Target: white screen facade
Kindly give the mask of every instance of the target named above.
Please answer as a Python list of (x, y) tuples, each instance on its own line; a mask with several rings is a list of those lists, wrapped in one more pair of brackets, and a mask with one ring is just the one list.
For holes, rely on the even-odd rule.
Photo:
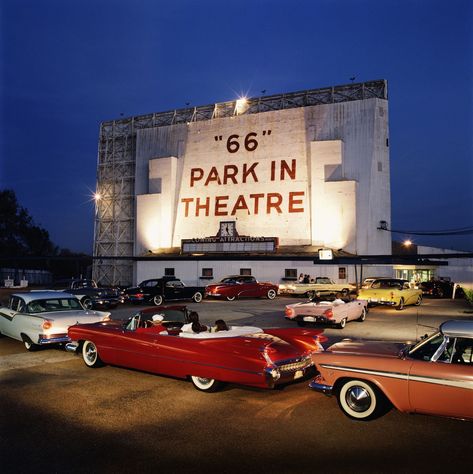
[(378, 99), (365, 100), (221, 118), (206, 121), (145, 129), (137, 132), (136, 159), (136, 230), (135, 255), (181, 246), (181, 239), (202, 238), (215, 235), (221, 221), (236, 220), (239, 235), (278, 237), (280, 245), (289, 246), (309, 245), (340, 249), (357, 254), (389, 254), (391, 250), (390, 235), (377, 229), (381, 220), (390, 221), (390, 203), (387, 101)]
[[(127, 284), (149, 274), (158, 275), (167, 262), (133, 262), (124, 258), (166, 254), (179, 256), (182, 239), (202, 239), (216, 235), (222, 222), (234, 221), (239, 236), (275, 238), (290, 256), (291, 248), (328, 248), (360, 255), (391, 255), (390, 233), (378, 229), (381, 221), (391, 222), (389, 157), (388, 104), (385, 81), (366, 83), (252, 99), (245, 103), (237, 101), (102, 123), (100, 140), (97, 189), (103, 197), (96, 208), (94, 256), (105, 258), (94, 262), (94, 276), (102, 282)], [(178, 267), (191, 265), (180, 260)]]

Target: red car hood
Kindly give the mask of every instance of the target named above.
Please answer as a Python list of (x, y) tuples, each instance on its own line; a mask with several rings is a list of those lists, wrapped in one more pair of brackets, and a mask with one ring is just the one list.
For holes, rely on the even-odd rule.
[(110, 320), (106, 321), (84, 324), (77, 324), (69, 328), (69, 330), (79, 329), (83, 328), (88, 330), (96, 328), (101, 329), (105, 328), (110, 329), (121, 330), (123, 326), (124, 321), (120, 320)]
[(329, 347), (326, 351), (334, 353), (343, 353), (365, 355), (374, 355), (384, 357), (398, 357), (401, 349), (406, 345), (401, 343), (395, 343), (380, 341), (369, 341), (363, 342), (350, 340), (346, 340), (335, 344)]

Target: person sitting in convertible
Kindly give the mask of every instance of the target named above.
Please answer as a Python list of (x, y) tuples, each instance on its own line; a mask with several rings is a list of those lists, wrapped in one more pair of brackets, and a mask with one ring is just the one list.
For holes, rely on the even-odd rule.
[(200, 323), (198, 313), (192, 310), (189, 314), (189, 323), (185, 324), (181, 327), (181, 331), (183, 332), (196, 333), (204, 332), (208, 331), (208, 330), (207, 326), (203, 325)]
[(321, 297), (321, 293), (318, 291), (317, 291), (310, 301), (316, 304), (320, 304), (324, 305), (331, 304), (331, 302), (325, 300)]
[(229, 328), (224, 320), (220, 319), (215, 321), (215, 327), (214, 325), (211, 329), (211, 332), (228, 331), (229, 329)]
[(345, 302), (342, 298), (342, 294), (339, 292), (337, 292), (335, 298), (333, 302), (332, 302), (334, 305), (345, 304)]

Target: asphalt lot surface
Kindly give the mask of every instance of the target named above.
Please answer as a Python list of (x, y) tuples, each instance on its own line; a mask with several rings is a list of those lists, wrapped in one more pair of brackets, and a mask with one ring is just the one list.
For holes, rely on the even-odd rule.
[[(156, 472), (316, 472), (435, 472), (470, 471), (473, 445), (473, 423), (431, 416), (402, 414), (394, 410), (372, 422), (355, 422), (343, 416), (334, 399), (308, 390), (306, 380), (275, 391), (228, 385), (220, 392), (208, 394), (196, 391), (190, 382), (109, 366), (98, 369), (88, 369), (80, 357), (56, 348), (48, 348), (32, 353), (26, 352), (22, 343), (4, 337), (0, 339), (1, 433), (0, 464), (2, 472)], [(419, 307), (407, 307), (402, 313), (389, 308), (372, 308), (365, 323), (349, 322), (344, 330), (328, 328), (325, 332), (332, 342), (345, 337), (402, 341), (411, 340), (430, 332), (446, 319), (458, 318), (473, 319), (473, 315), (464, 301), (427, 300)], [(294, 327), (283, 315), (284, 305), (294, 303), (298, 299), (278, 297), (274, 300), (208, 301), (187, 306), (197, 310), (203, 323), (212, 323), (220, 317), (231, 323), (268, 327)], [(125, 305), (111, 312), (114, 319), (125, 319), (139, 308)]]

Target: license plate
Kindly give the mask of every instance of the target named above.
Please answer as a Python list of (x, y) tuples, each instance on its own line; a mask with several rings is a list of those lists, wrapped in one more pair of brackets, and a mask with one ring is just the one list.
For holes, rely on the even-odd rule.
[(304, 374), (302, 370), (297, 370), (299, 371), (296, 371), (294, 375), (294, 379), (302, 378)]

